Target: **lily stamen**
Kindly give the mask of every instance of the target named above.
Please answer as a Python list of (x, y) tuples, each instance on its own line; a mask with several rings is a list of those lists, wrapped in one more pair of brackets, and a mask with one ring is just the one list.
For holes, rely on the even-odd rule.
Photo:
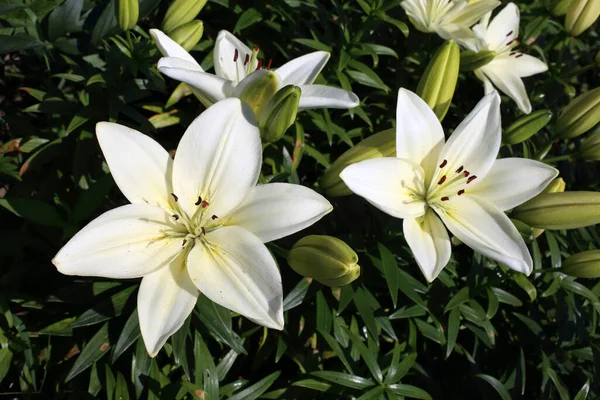
[(446, 175), (443, 175), (438, 182), (438, 185), (442, 185), (446, 180)]
[(238, 50), (236, 48), (235, 50), (233, 60), (234, 62), (238, 62), (237, 61), (239, 54)]
[(195, 204), (197, 206), (201, 204), (202, 203), (202, 199), (201, 196), (199, 196), (197, 202), (193, 204)]
[(447, 165), (447, 161), (445, 158), (441, 164), (440, 164), (439, 168), (443, 168)]

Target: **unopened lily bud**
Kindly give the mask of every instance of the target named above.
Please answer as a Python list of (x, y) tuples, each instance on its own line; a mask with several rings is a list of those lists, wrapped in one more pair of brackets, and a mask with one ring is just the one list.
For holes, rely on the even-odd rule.
[(572, 138), (580, 135), (586, 132), (594, 126), (600, 121), (600, 88), (596, 88), (577, 97), (566, 106), (558, 118), (556, 128), (556, 135), (561, 138)]
[(596, 0), (573, 0), (567, 10), (565, 22), (565, 28), (568, 34), (575, 36), (579, 35), (591, 26), (598, 18), (600, 14), (600, 1)]
[(458, 44), (453, 41), (448, 41), (438, 49), (429, 63), (423, 75), (420, 80), (417, 90), (417, 94), (430, 106), (441, 122), (450, 106), (457, 82), (460, 62), (460, 50)]
[(249, 105), (257, 116), (260, 116), (262, 111), (265, 106), (278, 90), (280, 86), (280, 78), (275, 72), (268, 70), (258, 70), (248, 76), (236, 86), (233, 93), (233, 97), (237, 97)]
[(579, 158), (592, 161), (600, 160), (600, 128), (597, 131), (585, 139), (582, 144), (578, 156)]
[(562, 262), (561, 272), (568, 275), (581, 278), (600, 278), (600, 250), (590, 250), (569, 257)]
[(199, 20), (193, 20), (174, 29), (168, 36), (172, 39), (187, 51), (190, 51), (200, 40), (203, 34), (203, 22)]
[(193, 20), (209, 0), (176, 0), (169, 6), (162, 23), (162, 31), (169, 34), (177, 28)]
[(137, 23), (139, 15), (139, 4), (138, 0), (117, 0), (115, 3), (115, 12), (117, 19), (119, 25), (123, 31), (127, 31), (133, 28)]
[(511, 125), (504, 131), (502, 139), (504, 144), (518, 144), (528, 139), (539, 131), (549, 123), (553, 115), (551, 111), (547, 110), (539, 110), (523, 117), (519, 119)]
[(312, 278), (327, 286), (340, 286), (348, 284), (357, 279), (360, 274), (360, 268), (357, 254), (343, 241), (334, 237), (323, 235), (310, 235), (299, 240), (288, 253), (287, 260), (292, 269), (299, 274), (303, 276)]
[(574, 229), (594, 225), (600, 222), (600, 193), (596, 192), (576, 191), (556, 193), (543, 193), (514, 209), (511, 217), (534, 227), (553, 230), (568, 229)]
[[(565, 181), (560, 177), (553, 179), (543, 191), (542, 193), (561, 193), (565, 191), (566, 185)], [(532, 228), (533, 240), (540, 236), (545, 230), (541, 228)]]
[(351, 195), (352, 191), (348, 188), (342, 180), (339, 175), (347, 166), (368, 159), (393, 156), (396, 154), (396, 133), (395, 129), (389, 129), (384, 131), (374, 134), (363, 140), (340, 156), (335, 161), (325, 172), (319, 183), (321, 187), (328, 196), (334, 197)]
[(547, 3), (547, 7), (550, 12), (553, 16), (561, 16), (566, 14), (570, 4), (571, 4), (572, 0), (548, 0)]
[(298, 86), (288, 85), (276, 92), (263, 108), (258, 120), (260, 130), (262, 139), (267, 142), (274, 142), (278, 140), (284, 135), (287, 130), (295, 121), (301, 94), (301, 90)]
[(496, 54), (495, 52), (486, 50), (477, 52), (469, 50), (460, 53), (460, 71), (473, 71), (478, 69), (484, 66), (490, 62), (495, 58)]

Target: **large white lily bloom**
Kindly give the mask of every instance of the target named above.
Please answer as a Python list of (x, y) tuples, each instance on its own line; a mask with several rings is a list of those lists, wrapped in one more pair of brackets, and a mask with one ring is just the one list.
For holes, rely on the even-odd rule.
[(101, 122), (97, 126), (97, 137), (116, 183), (131, 204), (108, 211), (88, 224), (61, 249), (53, 260), (59, 271), (68, 275), (98, 276), (118, 279), (143, 277), (138, 293), (138, 309), (141, 332), (149, 354), (154, 357), (169, 337), (180, 328), (195, 305), (199, 291), (215, 302), (245, 316), (259, 324), (276, 329), (283, 328), (282, 287), (280, 273), (273, 257), (263, 243), (292, 234), (312, 224), (332, 210), (330, 203), (311, 189), (297, 185), (277, 183), (256, 186), (262, 163), (261, 142), (253, 113), (248, 106), (237, 99), (229, 99), (218, 103), (201, 114), (188, 128), (181, 140), (174, 161), (168, 152), (148, 136), (118, 124)]
[(532, 109), (524, 84), (521, 78), (530, 76), (547, 71), (548, 67), (544, 62), (536, 58), (514, 49), (520, 44), (518, 40), (520, 13), (518, 8), (514, 3), (510, 3), (490, 21), (491, 13), (487, 14), (478, 25), (472, 28), (478, 40), (466, 42), (466, 47), (474, 51), (490, 50), (496, 53), (495, 58), (489, 63), (475, 71), (476, 76), (483, 81), (486, 95), (494, 90), (494, 86), (515, 101), (520, 109), (525, 113), (530, 113)]
[(467, 40), (471, 40), (474, 36), (470, 28), (476, 23), (487, 13), (499, 5), (501, 1), (493, 0), (421, 0), (404, 0), (401, 4), (414, 26), (419, 30), (423, 32), (434, 32), (444, 39), (453, 39), (462, 44)]
[(532, 272), (532, 259), (520, 234), (504, 212), (539, 194), (558, 173), (554, 168), (533, 160), (517, 158), (496, 159), (501, 140), (500, 99), (496, 92), (485, 96), (445, 143), (443, 130), (436, 116), (425, 102), (408, 90), (400, 89), (398, 96), (397, 115), (396, 158), (390, 157), (366, 160), (349, 166), (339, 175), (351, 190), (391, 216), (404, 219), (403, 225), (404, 235), (427, 281), (433, 281), (449, 261), (451, 254), (450, 240), (444, 225), (460, 240), (476, 251), (517, 271), (527, 274)]
[[(159, 60), (158, 67), (159, 71), (172, 78), (189, 84), (207, 107), (220, 100), (230, 97), (239, 97), (245, 87), (264, 76), (262, 61), (257, 59), (258, 48), (251, 49), (230, 33), (224, 30), (219, 33), (215, 43), (214, 54), (214, 62), (215, 74), (206, 73), (188, 52), (162, 32), (156, 29), (150, 29), (151, 34), (164, 57)], [(352, 108), (359, 105), (359, 99), (354, 93), (341, 89), (313, 83), (330, 58), (330, 53), (323, 51), (317, 51), (292, 60), (275, 70), (279, 88), (289, 85), (299, 86), (302, 91), (299, 106), (299, 110), (315, 108)], [(266, 67), (270, 69), (270, 62)]]

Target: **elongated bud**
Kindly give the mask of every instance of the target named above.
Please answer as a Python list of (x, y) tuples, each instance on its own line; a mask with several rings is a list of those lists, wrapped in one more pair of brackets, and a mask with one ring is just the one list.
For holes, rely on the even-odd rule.
[(572, 1), (573, 0), (547, 0), (547, 7), (550, 12), (553, 16), (561, 16), (566, 14), (569, 7)]
[(581, 278), (600, 278), (600, 250), (590, 250), (569, 257), (562, 262), (562, 266), (561, 272), (568, 275)]
[(572, 138), (580, 135), (586, 132), (594, 126), (600, 121), (600, 88), (596, 88), (577, 97), (566, 106), (558, 118), (556, 128), (556, 135), (561, 138)]
[(576, 37), (589, 28), (597, 19), (600, 14), (600, 1), (596, 0), (573, 0), (567, 10), (565, 22), (565, 28), (568, 34)]
[(319, 183), (321, 187), (328, 196), (334, 197), (351, 195), (352, 191), (348, 188), (339, 176), (342, 170), (351, 164), (369, 159), (392, 156), (396, 155), (396, 133), (395, 129), (389, 129), (384, 131), (374, 134), (363, 140), (340, 156), (336, 160), (325, 172)]
[[(561, 193), (565, 191), (566, 185), (565, 181), (560, 177), (553, 179), (543, 191), (542, 193)], [(535, 239), (541, 235), (545, 230), (541, 228), (532, 228), (533, 239)]]
[(303, 238), (297, 242), (289, 252), (287, 259), (289, 264), (294, 271), (303, 276), (310, 277), (327, 286), (342, 286), (348, 284), (357, 279), (360, 274), (360, 267), (358, 264), (358, 255), (344, 242), (337, 238), (325, 235), (311, 235)]
[(593, 161), (600, 160), (600, 129), (585, 139), (582, 144), (579, 151), (578, 156), (581, 159)]
[(575, 229), (600, 223), (600, 193), (596, 192), (576, 191), (571, 192), (555, 193), (547, 193), (541, 194), (532, 199), (513, 210), (511, 217), (534, 227), (553, 230), (568, 229)]
[(176, 0), (169, 6), (162, 23), (161, 30), (166, 33), (169, 34), (177, 28), (193, 20), (209, 0)]
[(450, 106), (457, 82), (460, 62), (460, 50), (458, 44), (453, 41), (448, 41), (438, 49), (429, 63), (423, 75), (420, 80), (417, 90), (417, 94), (430, 106), (441, 122)]
[(239, 98), (250, 106), (256, 115), (260, 116), (262, 111), (265, 106), (278, 90), (280, 86), (280, 78), (275, 72), (267, 70), (259, 70), (254, 72), (242, 80), (234, 89), (233, 96)]
[(139, 15), (139, 4), (138, 0), (117, 0), (115, 3), (115, 9), (117, 20), (119, 25), (123, 31), (127, 31), (133, 28), (137, 23)]
[(490, 62), (496, 57), (496, 53), (492, 51), (481, 51), (477, 52), (469, 50), (460, 53), (460, 71), (473, 71), (478, 69), (484, 66)]
[(507, 128), (506, 129), (503, 134), (503, 143), (510, 144), (518, 144), (528, 139), (539, 131), (551, 121), (553, 115), (551, 111), (547, 110), (539, 110), (523, 117), (519, 119)]
[(187, 51), (190, 51), (200, 40), (203, 34), (203, 22), (199, 20), (193, 20), (174, 29), (168, 36), (172, 39)]
[(262, 139), (267, 142), (274, 142), (280, 139), (291, 125), (295, 122), (301, 95), (301, 90), (298, 86), (288, 85), (276, 92), (263, 108), (259, 117), (258, 121)]

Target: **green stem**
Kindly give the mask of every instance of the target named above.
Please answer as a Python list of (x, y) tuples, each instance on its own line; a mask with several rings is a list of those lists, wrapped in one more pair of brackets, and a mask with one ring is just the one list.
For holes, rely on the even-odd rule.
[(572, 155), (568, 154), (570, 155), (565, 155), (548, 158), (542, 160), (543, 162), (548, 163), (554, 162), (567, 160), (571, 161), (573, 157), (573, 155)]

